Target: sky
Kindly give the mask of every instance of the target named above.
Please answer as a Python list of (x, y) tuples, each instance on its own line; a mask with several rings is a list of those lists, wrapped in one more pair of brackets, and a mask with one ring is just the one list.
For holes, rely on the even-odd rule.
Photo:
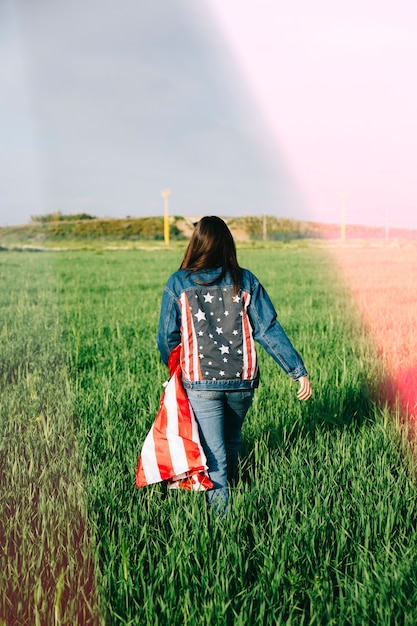
[(170, 189), (170, 214), (198, 216), (208, 214), (227, 216), (268, 214), (306, 220), (417, 228), (417, 80), (417, 5), (414, 0), (223, 0), (73, 0), (69, 3), (50, 0), (0, 0), (0, 226), (29, 222), (30, 216), (57, 211), (111, 217), (162, 215), (163, 207), (162, 189)]

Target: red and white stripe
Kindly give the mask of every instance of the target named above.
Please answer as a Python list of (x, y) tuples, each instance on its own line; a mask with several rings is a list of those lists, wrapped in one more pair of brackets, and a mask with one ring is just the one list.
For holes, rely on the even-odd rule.
[(201, 372), (197, 338), (189, 303), (185, 292), (182, 292), (180, 300), (180, 304), (182, 312), (182, 349), (181, 364), (183, 375), (186, 380), (193, 381), (201, 380), (202, 377)]
[[(206, 457), (200, 443), (198, 428), (194, 415), (181, 381), (179, 363), (167, 384), (161, 399), (158, 413), (144, 443), (138, 463), (136, 475), (136, 484), (137, 488), (165, 480), (175, 481), (207, 470)], [(193, 481), (200, 484), (200, 489), (212, 488), (212, 482), (206, 476), (206, 480)]]
[(257, 356), (247, 309), (249, 305), (251, 297), (249, 293), (243, 291), (242, 296), (243, 303), (242, 316), (242, 325), (243, 347), (243, 363), (242, 378), (243, 380), (252, 379), (255, 377), (257, 368)]

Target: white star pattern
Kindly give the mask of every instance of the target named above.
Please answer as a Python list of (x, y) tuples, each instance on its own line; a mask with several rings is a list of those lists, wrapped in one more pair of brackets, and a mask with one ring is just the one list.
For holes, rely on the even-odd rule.
[[(245, 334), (246, 326), (241, 325), (247, 318), (247, 305), (244, 292), (239, 292), (239, 295), (233, 295), (231, 286), (221, 289), (207, 285), (197, 289), (197, 302), (192, 306), (192, 297), (188, 296), (190, 322), (187, 326), (187, 331), (189, 336), (190, 350), (199, 364), (198, 370), (201, 378), (209, 381), (228, 380), (235, 378), (239, 381), (246, 376), (242, 360), (245, 354), (248, 340)], [(248, 363), (256, 362), (249, 358)], [(238, 306), (234, 307), (235, 302)]]
[(197, 313), (193, 315), (197, 318), (198, 323), (199, 322), (203, 320), (206, 320), (206, 317), (204, 312), (199, 308)]

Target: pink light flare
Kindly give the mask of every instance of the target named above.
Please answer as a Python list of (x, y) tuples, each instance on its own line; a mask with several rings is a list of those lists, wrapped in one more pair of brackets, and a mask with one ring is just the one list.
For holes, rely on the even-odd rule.
[(417, 273), (417, 247), (414, 241), (401, 246), (397, 245), (372, 247), (364, 244), (356, 247), (348, 246), (340, 246), (334, 249), (334, 257), (347, 281), (353, 296), (360, 310), (367, 330), (371, 333), (380, 356), (385, 363), (388, 374), (385, 380), (381, 381), (378, 400), (385, 401), (393, 408), (399, 407), (402, 420), (407, 420), (417, 433), (417, 290), (415, 280)]
[[(300, 218), (321, 222), (341, 223), (341, 193), (346, 195), (346, 220), (347, 224), (417, 228), (417, 188), (415, 184), (415, 168), (417, 141), (415, 114), (417, 107), (417, 82), (412, 80), (417, 49), (415, 30), (417, 22), (417, 6), (412, 3), (397, 3), (392, 0), (335, 3), (330, 0), (280, 2), (240, 0), (205, 0), (216, 27), (235, 61), (247, 94), (257, 108), (268, 134), (265, 149), (278, 171), (285, 164), (311, 214)], [(291, 217), (283, 206), (277, 208), (279, 215)]]
[[(276, 208), (278, 215), (340, 225), (357, 225), (417, 229), (417, 188), (415, 184), (417, 83), (411, 80), (417, 51), (415, 32), (417, 8), (414, 4), (372, 0), (366, 3), (335, 3), (329, 0), (281, 2), (238, 0), (206, 0), (206, 4), (239, 70), (242, 81), (268, 131), (268, 142), (264, 149), (278, 169), (284, 163), (298, 186), (299, 196), (305, 199), (309, 215), (287, 215), (285, 206)], [(334, 257), (346, 279), (389, 374), (381, 386), (379, 400), (399, 403), (402, 415), (417, 424), (417, 299), (415, 283), (417, 272), (417, 248), (411, 237), (406, 247), (393, 247), (390, 242), (376, 249), (369, 242), (355, 248), (348, 244), (334, 247)]]

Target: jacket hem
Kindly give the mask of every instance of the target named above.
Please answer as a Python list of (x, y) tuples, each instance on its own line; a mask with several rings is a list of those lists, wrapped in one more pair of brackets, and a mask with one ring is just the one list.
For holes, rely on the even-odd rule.
[(182, 379), (182, 384), (185, 389), (204, 390), (210, 390), (225, 391), (236, 390), (253, 389), (259, 387), (259, 378), (248, 380), (219, 380), (213, 381), (209, 380), (189, 381)]

